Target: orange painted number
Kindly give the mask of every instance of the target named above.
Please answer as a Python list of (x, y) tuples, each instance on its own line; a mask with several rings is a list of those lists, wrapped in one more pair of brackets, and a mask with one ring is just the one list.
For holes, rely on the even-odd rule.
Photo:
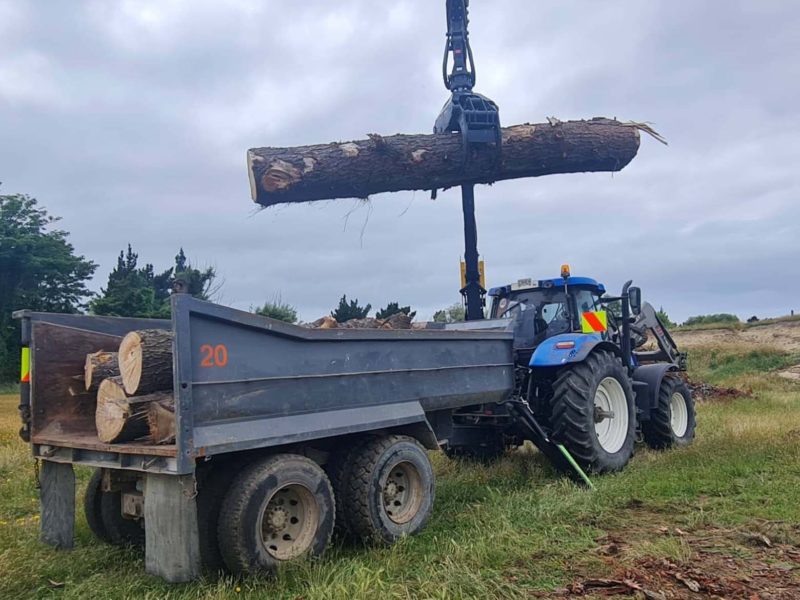
[(214, 346), (209, 344), (205, 344), (200, 347), (201, 356), (202, 354), (201, 366), (206, 368), (215, 367), (224, 367), (228, 361), (228, 352), (225, 345), (221, 344)]

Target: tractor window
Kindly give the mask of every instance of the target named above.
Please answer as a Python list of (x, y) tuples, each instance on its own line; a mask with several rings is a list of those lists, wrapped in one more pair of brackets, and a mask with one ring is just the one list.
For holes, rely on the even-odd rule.
[(574, 294), (577, 313), (579, 316), (585, 312), (591, 312), (597, 310), (596, 299), (594, 295), (588, 290), (579, 290)]

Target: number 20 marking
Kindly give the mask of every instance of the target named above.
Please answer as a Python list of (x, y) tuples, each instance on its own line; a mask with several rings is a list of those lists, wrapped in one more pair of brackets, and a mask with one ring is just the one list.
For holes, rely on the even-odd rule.
[(222, 344), (215, 345), (205, 344), (200, 347), (200, 351), (203, 356), (201, 362), (201, 367), (224, 367), (228, 361), (228, 352), (226, 346)]

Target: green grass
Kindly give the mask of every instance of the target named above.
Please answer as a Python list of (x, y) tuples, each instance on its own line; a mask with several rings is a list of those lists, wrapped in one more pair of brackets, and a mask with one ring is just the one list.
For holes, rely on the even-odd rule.
[(689, 352), (689, 360), (691, 364), (692, 376), (701, 381), (718, 385), (728, 382), (731, 385), (740, 385), (749, 378), (754, 377), (760, 382), (760, 376), (766, 373), (782, 369), (800, 363), (800, 353), (786, 353), (776, 348), (762, 347), (749, 348), (739, 345), (693, 346)]
[[(536, 592), (545, 593), (583, 576), (611, 576), (612, 567), (596, 553), (599, 538), (609, 532), (626, 537), (630, 546), (621, 562), (647, 556), (661, 556), (680, 561), (690, 557), (693, 549), (679, 536), (657, 534), (659, 526), (692, 531), (714, 526), (752, 532), (769, 524), (800, 523), (800, 386), (768, 372), (797, 359), (769, 351), (750, 352), (711, 347), (692, 350), (692, 377), (723, 385), (746, 385), (754, 395), (725, 403), (702, 404), (698, 410), (698, 439), (690, 448), (662, 453), (641, 448), (624, 473), (594, 479), (598, 491), (591, 493), (557, 476), (536, 451), (525, 448), (488, 467), (452, 461), (438, 454), (433, 457), (438, 480), (435, 512), (428, 528), (421, 535), (404, 540), (392, 548), (362, 548), (337, 544), (320, 560), (303, 562), (281, 571), (276, 578), (208, 579), (185, 585), (169, 585), (144, 573), (142, 553), (101, 544), (93, 539), (79, 510), (75, 550), (67, 552), (53, 550), (37, 542), (37, 498), (29, 449), (17, 438), (16, 396), (0, 396), (0, 598), (306, 598), (525, 598)], [(88, 481), (89, 471), (78, 469), (80, 488)], [(730, 550), (747, 554), (745, 545)]]

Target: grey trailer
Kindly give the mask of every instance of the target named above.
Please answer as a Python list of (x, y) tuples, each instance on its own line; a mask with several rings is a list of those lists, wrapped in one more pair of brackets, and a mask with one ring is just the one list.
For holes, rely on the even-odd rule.
[[(22, 436), (30, 442), (34, 457), (41, 460), (41, 540), (64, 549), (72, 546), (75, 512), (74, 465), (96, 468), (83, 501), (88, 523), (98, 537), (115, 544), (144, 544), (146, 571), (174, 582), (192, 580), (204, 569), (246, 572), (273, 568), (298, 556), (323, 552), (335, 527), (353, 536), (388, 543), (423, 529), (430, 515), (434, 497), (433, 474), (427, 452), (447, 443), (456, 412), (466, 407), (504, 402), (514, 390), (513, 332), (502, 330), (406, 330), (308, 329), (199, 300), (184, 294), (173, 294), (171, 321), (21, 312), (23, 346), (30, 351), (30, 383), (21, 387)], [(112, 444), (99, 441), (95, 427), (96, 399), (75, 384), (86, 353), (116, 349), (127, 331), (153, 328), (172, 329), (176, 436), (174, 444), (155, 445), (145, 440)]]

